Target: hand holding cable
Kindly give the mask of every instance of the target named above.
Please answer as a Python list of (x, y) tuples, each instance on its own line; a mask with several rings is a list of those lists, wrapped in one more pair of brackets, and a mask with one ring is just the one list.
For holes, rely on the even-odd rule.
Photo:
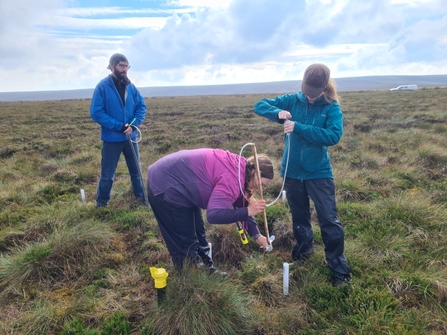
[(127, 123), (123, 125), (122, 130), (122, 132), (126, 135), (130, 135), (133, 131), (133, 127), (135, 126), (132, 126), (133, 124), (136, 120), (136, 118), (134, 118), (130, 124), (127, 124)]
[(123, 129), (123, 133), (126, 135), (131, 135), (132, 131), (133, 133), (133, 129), (130, 125), (129, 127), (129, 124), (125, 124), (122, 129)]
[(288, 120), (286, 122), (285, 120), (284, 127), (284, 132), (285, 134), (292, 133), (294, 131), (295, 123), (295, 122)]

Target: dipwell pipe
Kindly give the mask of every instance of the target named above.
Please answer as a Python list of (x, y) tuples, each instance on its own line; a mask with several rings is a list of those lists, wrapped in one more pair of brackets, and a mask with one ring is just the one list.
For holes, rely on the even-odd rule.
[(166, 278), (168, 277), (168, 274), (165, 269), (161, 268), (150, 267), (150, 271), (152, 276), (154, 279), (154, 283), (155, 287), (157, 290), (157, 301), (159, 305), (162, 303), (165, 297), (166, 293), (165, 289), (167, 284)]
[(286, 296), (289, 294), (289, 266), (290, 264), (285, 262), (284, 264), (283, 262), (283, 295)]

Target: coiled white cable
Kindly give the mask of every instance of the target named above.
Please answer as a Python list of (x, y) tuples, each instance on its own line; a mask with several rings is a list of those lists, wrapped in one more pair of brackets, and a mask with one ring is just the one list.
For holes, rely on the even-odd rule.
[(142, 137), (141, 131), (140, 131), (138, 127), (134, 126), (131, 126), (131, 127), (136, 129), (138, 133), (136, 137), (135, 141), (131, 139), (131, 142), (134, 143), (139, 143), (141, 141)]
[[(288, 143), (288, 149), (286, 163), (283, 179), (283, 182), (278, 197), (272, 202), (266, 205), (268, 207), (276, 203), (279, 199), (281, 195), (284, 188), (288, 167), (290, 152), (290, 133), (287, 133), (286, 135)], [(247, 143), (241, 148), (239, 156), (238, 169), (238, 178), (240, 190), (244, 198), (248, 201), (249, 201), (245, 195), (245, 193), (243, 189), (242, 188), (240, 171), (241, 167), (241, 159), (242, 153), (245, 147), (249, 145), (255, 146), (254, 145), (256, 144), (248, 142), (250, 143)], [(259, 162), (257, 162), (257, 166), (259, 166)]]

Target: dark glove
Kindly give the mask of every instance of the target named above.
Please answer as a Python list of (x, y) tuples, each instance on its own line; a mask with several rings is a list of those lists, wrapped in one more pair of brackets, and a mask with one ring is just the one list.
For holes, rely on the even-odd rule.
[(277, 119), (278, 123), (283, 124), (285, 123), (286, 119), (280, 119), (279, 116), (279, 112), (277, 115)]
[(123, 133), (128, 129), (129, 125), (128, 124), (124, 124), (121, 130), (122, 133), (123, 131)]

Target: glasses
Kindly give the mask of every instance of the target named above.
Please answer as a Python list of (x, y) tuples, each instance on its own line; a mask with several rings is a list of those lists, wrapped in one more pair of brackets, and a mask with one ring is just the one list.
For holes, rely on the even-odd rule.
[(131, 66), (127, 64), (119, 64), (115, 65), (123, 69), (130, 69)]

